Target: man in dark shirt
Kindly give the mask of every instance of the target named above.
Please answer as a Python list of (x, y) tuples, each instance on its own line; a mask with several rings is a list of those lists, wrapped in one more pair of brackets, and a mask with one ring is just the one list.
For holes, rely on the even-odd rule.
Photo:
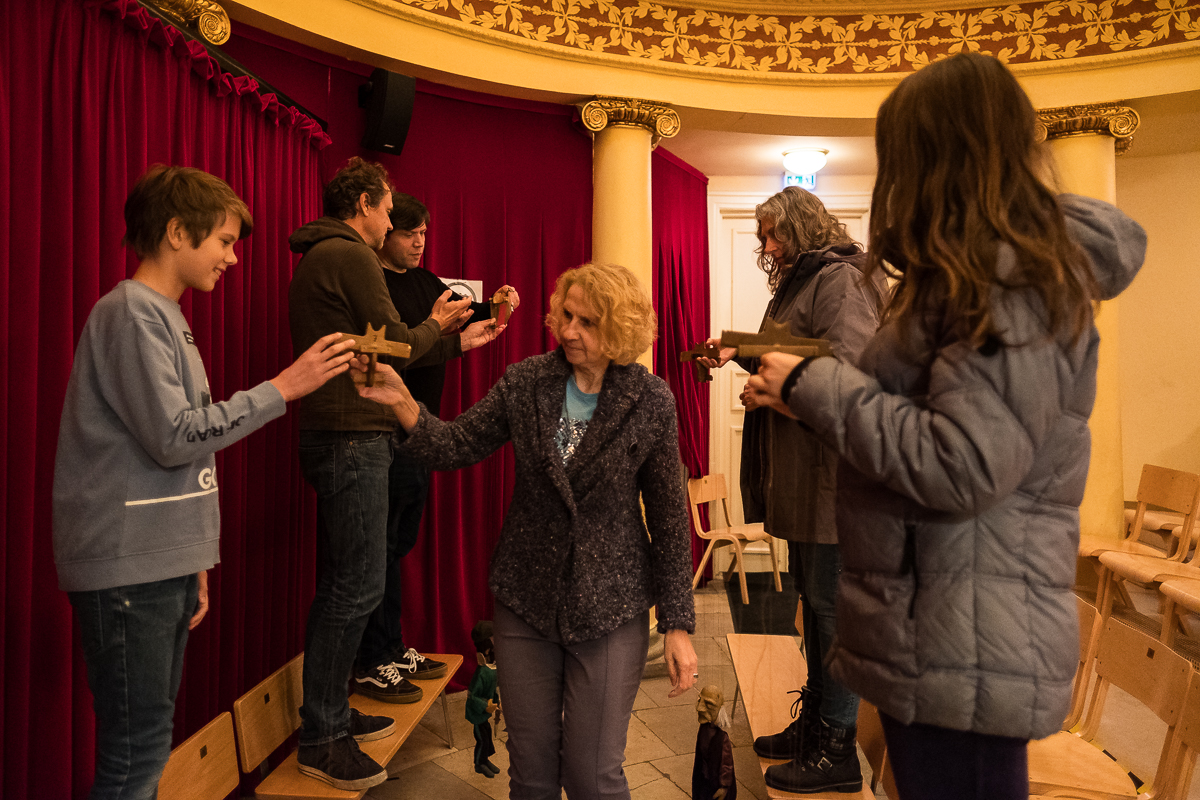
[[(402, 632), (402, 597), (399, 561), (416, 543), (429, 486), (429, 471), (415, 460), (396, 453), (389, 471), (389, 505), (387, 525), (387, 571), (383, 600), (370, 617), (359, 648), (358, 665), (354, 675), (356, 691), (389, 702), (406, 702), (408, 693), (421, 693), (410, 681), (444, 676), (447, 665), (420, 655), (415, 649), (406, 647)], [(424, 320), (447, 287), (440, 278), (421, 266), (429, 214), (424, 204), (409, 195), (395, 192), (390, 213), (391, 228), (378, 251), (390, 297), (401, 320)], [(447, 360), (462, 353), (444, 347), (445, 358), (432, 363), (428, 357), (418, 366), (404, 369), (400, 372), (412, 395), (434, 415), (439, 415)], [(491, 318), (491, 302), (473, 303), (468, 325), (462, 332), (463, 351), (493, 339), (500, 331)], [(516, 291), (506, 285), (513, 309), (520, 303)]]

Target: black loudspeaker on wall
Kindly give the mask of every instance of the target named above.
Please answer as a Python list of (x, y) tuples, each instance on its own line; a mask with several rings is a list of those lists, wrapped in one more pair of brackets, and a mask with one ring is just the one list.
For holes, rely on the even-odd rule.
[(359, 87), (359, 106), (366, 109), (366, 122), (364, 136), (361, 143), (364, 148), (396, 155), (401, 153), (410, 125), (415, 95), (415, 78), (381, 69), (374, 69), (369, 82)]

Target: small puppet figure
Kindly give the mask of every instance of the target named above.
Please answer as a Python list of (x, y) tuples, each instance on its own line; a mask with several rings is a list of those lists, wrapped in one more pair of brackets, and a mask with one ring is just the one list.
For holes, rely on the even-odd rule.
[(727, 731), (730, 726), (730, 718), (723, 708), (724, 698), (720, 688), (710, 684), (701, 691), (696, 707), (700, 724), (695, 750), (695, 759), (692, 780), (692, 800), (736, 800), (737, 792), (731, 741)]
[(475, 772), (493, 779), (500, 770), (489, 760), (495, 751), (492, 735), (491, 720), (494, 713), (498, 721), (500, 709), (492, 633), (493, 629), (491, 620), (482, 620), (473, 627), (471, 634), (476, 650), (477, 667), (469, 684), (465, 710), (465, 718), (473, 724), (475, 740), (474, 757)]

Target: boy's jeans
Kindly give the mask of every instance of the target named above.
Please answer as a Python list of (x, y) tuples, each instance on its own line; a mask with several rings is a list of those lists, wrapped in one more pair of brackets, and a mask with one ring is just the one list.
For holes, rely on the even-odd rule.
[(188, 624), (197, 607), (198, 580), (195, 574), (160, 581), (101, 590), (68, 593), (81, 627), (84, 654), (97, 722), (97, 748), (95, 778), (90, 800), (153, 800), (157, 795), (157, 784), (171, 751), (174, 706), (181, 679), (184, 650), (188, 635)]

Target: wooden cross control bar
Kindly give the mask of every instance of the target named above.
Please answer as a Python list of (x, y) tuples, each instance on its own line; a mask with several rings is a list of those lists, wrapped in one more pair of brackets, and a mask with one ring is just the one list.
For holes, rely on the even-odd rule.
[(411, 353), (411, 345), (392, 341), (386, 339), (386, 324), (375, 330), (368, 322), (366, 333), (362, 335), (342, 333), (338, 342), (353, 341), (352, 351), (358, 354), (367, 354), (369, 358), (368, 368), (365, 376), (357, 372), (351, 372), (352, 379), (357, 383), (365, 383), (371, 386), (376, 386), (375, 369), (378, 355), (383, 354), (407, 359)]

